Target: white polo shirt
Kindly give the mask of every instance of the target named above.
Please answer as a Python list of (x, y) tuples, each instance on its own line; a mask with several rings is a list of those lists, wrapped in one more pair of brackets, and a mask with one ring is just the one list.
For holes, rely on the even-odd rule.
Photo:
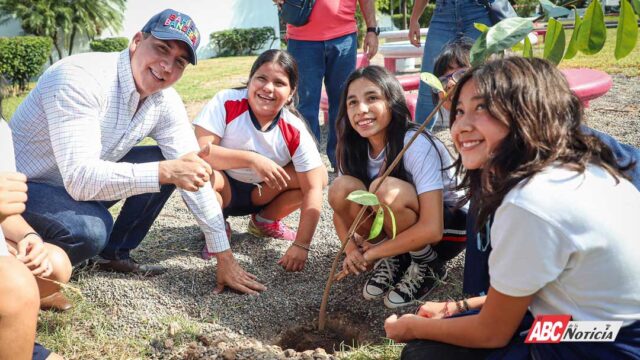
[[(305, 122), (284, 108), (279, 116), (266, 131), (262, 131), (256, 120), (252, 118), (247, 97), (247, 89), (235, 90), (222, 90), (213, 97), (192, 123), (213, 133), (221, 138), (220, 146), (231, 149), (255, 152), (272, 160), (280, 166), (284, 166), (292, 162), (296, 172), (306, 172), (322, 166), (322, 161), (314, 140), (307, 129)], [(246, 168), (224, 170), (228, 175), (237, 180), (247, 183), (259, 183), (264, 180), (252, 169)]]

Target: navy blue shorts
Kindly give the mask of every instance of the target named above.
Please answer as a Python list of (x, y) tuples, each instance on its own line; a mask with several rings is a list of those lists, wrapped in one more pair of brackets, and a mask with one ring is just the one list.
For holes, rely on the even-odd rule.
[(51, 353), (52, 352), (41, 345), (35, 342), (32, 356), (32, 360), (44, 360), (48, 357), (50, 356)]
[(467, 211), (463, 209), (456, 209), (445, 205), (444, 210), (444, 228), (442, 240), (432, 247), (434, 251), (438, 254), (438, 258), (444, 261), (448, 261), (458, 255), (466, 246), (466, 227)]
[(257, 213), (265, 207), (266, 205), (257, 206), (252, 203), (251, 196), (253, 189), (257, 187), (257, 185), (250, 183), (246, 183), (235, 179), (225, 173), (229, 183), (231, 194), (231, 198), (230, 202), (223, 210), (223, 214), (225, 218), (229, 216), (243, 216)]

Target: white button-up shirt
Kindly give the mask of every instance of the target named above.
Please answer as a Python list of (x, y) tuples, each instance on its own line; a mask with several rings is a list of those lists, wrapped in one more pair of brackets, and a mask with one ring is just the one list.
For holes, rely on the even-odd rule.
[[(26, 174), (30, 181), (65, 187), (70, 196), (79, 201), (94, 201), (123, 199), (134, 195), (159, 191), (159, 163), (118, 163), (137, 143), (148, 136), (156, 141), (166, 159), (175, 159), (199, 148), (182, 100), (172, 87), (149, 96), (141, 103), (132, 74), (129, 52), (126, 50), (118, 54), (89, 53), (72, 56), (57, 62), (42, 75), (35, 88), (17, 109), (10, 123), (13, 133), (17, 170)], [(204, 233), (209, 251), (220, 252), (229, 248), (221, 210), (212, 187), (208, 183), (197, 192), (179, 191)]]

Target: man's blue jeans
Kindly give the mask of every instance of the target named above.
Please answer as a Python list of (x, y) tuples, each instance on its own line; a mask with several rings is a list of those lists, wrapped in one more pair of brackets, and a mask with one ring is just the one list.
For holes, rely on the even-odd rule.
[(316, 140), (320, 143), (321, 136), (318, 116), (323, 77), (329, 104), (329, 119), (325, 119), (329, 126), (329, 132), (326, 151), (332, 166), (336, 169), (336, 146), (337, 142), (336, 125), (336, 120), (340, 103), (340, 99), (344, 84), (349, 75), (356, 69), (357, 43), (356, 33), (325, 41), (312, 41), (288, 40), (288, 50), (297, 61), (299, 72), (299, 85), (298, 89), (299, 101), (297, 108), (307, 122)]
[[(161, 186), (160, 192), (136, 195), (126, 199), (115, 222), (108, 209), (118, 201), (75, 201), (63, 187), (32, 182), (28, 182), (28, 200), (26, 210), (23, 215), (26, 221), (48, 242), (61, 247), (69, 256), (74, 266), (99, 254), (104, 258), (112, 260), (129, 258), (129, 253), (141, 243), (166, 202), (175, 188), (174, 184)], [(120, 162), (139, 163), (162, 161), (164, 158), (158, 146), (139, 146), (132, 149)]]
[[(424, 47), (421, 71), (432, 73), (435, 61), (446, 44), (458, 38), (466, 37), (475, 40), (481, 33), (474, 27), (474, 23), (492, 24), (487, 10), (480, 0), (436, 0), (436, 8), (431, 21)], [(433, 101), (431, 88), (422, 82), (420, 83), (415, 115), (416, 122), (423, 123), (435, 106)], [(427, 128), (431, 129), (435, 122), (433, 118)]]

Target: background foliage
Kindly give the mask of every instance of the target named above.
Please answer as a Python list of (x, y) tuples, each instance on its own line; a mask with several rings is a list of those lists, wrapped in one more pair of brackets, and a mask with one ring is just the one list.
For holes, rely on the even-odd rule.
[(126, 37), (113, 37), (109, 38), (94, 40), (90, 42), (90, 47), (92, 51), (99, 52), (118, 52), (123, 50), (128, 47), (129, 41)]
[(260, 49), (270, 40), (272, 42), (276, 40), (274, 28), (270, 27), (261, 27), (259, 28), (235, 29), (219, 31), (211, 33), (210, 38), (217, 50), (217, 56), (228, 56), (249, 55)]
[(22, 91), (26, 90), (28, 82), (31, 78), (39, 74), (51, 51), (52, 47), (52, 40), (46, 37), (24, 36), (9, 38), (0, 38), (0, 73), (12, 84), (17, 87)]

